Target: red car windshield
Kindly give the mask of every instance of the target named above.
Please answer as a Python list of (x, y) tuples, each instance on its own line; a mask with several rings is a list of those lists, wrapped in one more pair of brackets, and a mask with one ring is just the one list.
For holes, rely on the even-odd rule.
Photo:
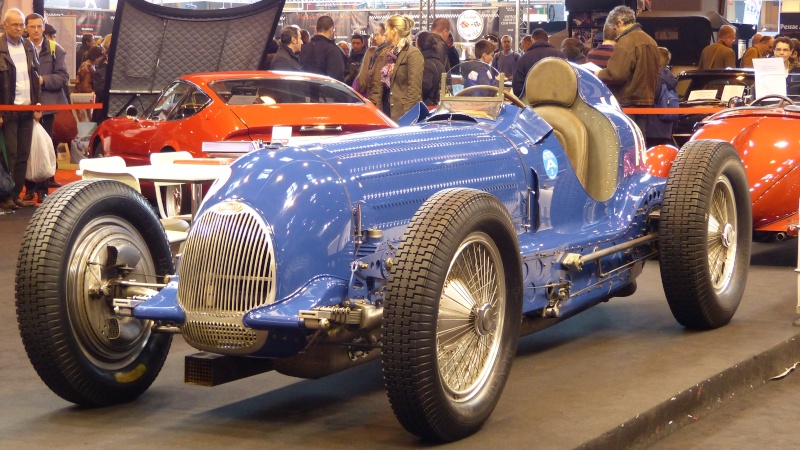
[(246, 105), (261, 104), (265, 105), (288, 104), (327, 103), (362, 104), (363, 100), (354, 93), (346, 88), (330, 82), (315, 80), (305, 80), (286, 78), (273, 78), (269, 79), (248, 79), (222, 80), (209, 83), (209, 87), (224, 101), (229, 105)]

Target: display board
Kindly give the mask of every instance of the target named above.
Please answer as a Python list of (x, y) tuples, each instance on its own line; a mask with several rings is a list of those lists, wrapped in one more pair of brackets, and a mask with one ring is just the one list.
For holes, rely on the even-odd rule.
[(602, 43), (603, 39), (603, 29), (608, 14), (614, 7), (624, 5), (636, 10), (640, 8), (638, 0), (565, 0), (565, 6), (568, 12), (567, 20), (569, 36), (581, 40), (584, 44), (593, 48)]
[(66, 53), (65, 58), (70, 80), (76, 79), (76, 48), (75, 44), (76, 38), (76, 17), (73, 15), (50, 15), (48, 14), (46, 18), (47, 22), (57, 29), (56, 39), (57, 43), (63, 47)]

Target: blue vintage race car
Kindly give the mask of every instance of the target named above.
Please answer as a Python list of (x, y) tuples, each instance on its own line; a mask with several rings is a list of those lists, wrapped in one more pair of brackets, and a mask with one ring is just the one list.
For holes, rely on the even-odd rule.
[(146, 200), (127, 186), (108, 180), (84, 180), (58, 190), (34, 213), (20, 254), (16, 282), (18, 323), (29, 358), (44, 382), (60, 397), (80, 405), (99, 406), (131, 401), (148, 389), (162, 367), (174, 333), (204, 352), (187, 359), (187, 381), (212, 385), (270, 370), (300, 377), (319, 377), (380, 357), (389, 401), (402, 426), (421, 437), (449, 441), (476, 432), (492, 412), (510, 372), (519, 336), (547, 327), (612, 297), (632, 295), (646, 259), (660, 255), (663, 283), (671, 309), (680, 324), (693, 329), (713, 329), (729, 323), (740, 301), (748, 272), (751, 230), (749, 193), (744, 169), (732, 145), (721, 141), (692, 141), (682, 149), (667, 179), (648, 175), (642, 133), (621, 111), (607, 88), (587, 70), (557, 58), (537, 64), (528, 75), (525, 103), (493, 86), (474, 86), (444, 97), (437, 111), (413, 110), (407, 118), (416, 124), (291, 147), (266, 146), (234, 161), (229, 174), (212, 185), (193, 223), (175, 269), (166, 236)]

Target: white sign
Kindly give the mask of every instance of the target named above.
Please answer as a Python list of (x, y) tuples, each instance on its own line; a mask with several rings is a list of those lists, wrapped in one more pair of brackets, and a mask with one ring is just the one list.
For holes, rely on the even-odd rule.
[(727, 103), (730, 98), (734, 97), (742, 97), (746, 86), (738, 85), (725, 85), (723, 89), (722, 95), (720, 99), (722, 103)]
[(273, 126), (272, 130), (271, 143), (278, 144), (287, 145), (292, 136), (292, 126)]
[(483, 22), (483, 18), (474, 10), (466, 10), (458, 16), (456, 28), (459, 35), (466, 41), (472, 41), (482, 35), (484, 25)]
[(687, 100), (689, 102), (697, 100), (716, 100), (717, 90), (713, 89), (707, 90), (695, 90), (691, 91)]
[(787, 92), (786, 79), (786, 71), (783, 58), (756, 58), (752, 60), (755, 71), (755, 92), (759, 98), (769, 95), (777, 95), (786, 96)]

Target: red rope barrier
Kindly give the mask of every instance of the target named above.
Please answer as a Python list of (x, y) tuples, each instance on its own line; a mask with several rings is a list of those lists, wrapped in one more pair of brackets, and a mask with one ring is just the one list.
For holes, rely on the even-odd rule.
[(654, 114), (678, 114), (682, 115), (697, 114), (712, 114), (726, 109), (727, 108), (715, 107), (702, 107), (680, 108), (642, 108), (632, 107), (622, 109), (625, 114), (635, 114), (639, 115)]
[(103, 103), (80, 103), (76, 104), (61, 104), (39, 105), (0, 105), (0, 111), (41, 111), (64, 110), (76, 110), (95, 109), (99, 109), (103, 107)]

